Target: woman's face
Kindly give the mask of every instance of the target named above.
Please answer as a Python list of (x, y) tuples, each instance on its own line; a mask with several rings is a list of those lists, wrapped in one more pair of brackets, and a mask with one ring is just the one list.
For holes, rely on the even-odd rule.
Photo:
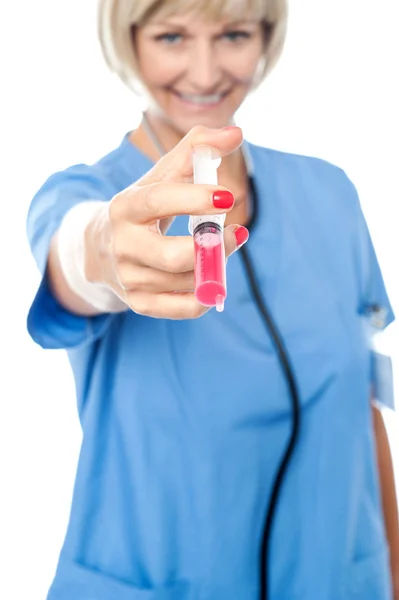
[(201, 20), (197, 15), (177, 15), (160, 20), (155, 17), (136, 31), (135, 42), (142, 81), (162, 115), (177, 129), (184, 134), (195, 125), (203, 125), (216, 128), (228, 125), (253, 84), (258, 64), (263, 52), (264, 44), (263, 25), (258, 21), (252, 20), (236, 22), (229, 20), (214, 22)]

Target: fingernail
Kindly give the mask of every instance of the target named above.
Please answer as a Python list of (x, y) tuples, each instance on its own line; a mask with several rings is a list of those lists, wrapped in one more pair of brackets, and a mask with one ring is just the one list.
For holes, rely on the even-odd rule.
[(237, 126), (233, 125), (229, 125), (231, 126), (227, 126), (223, 128), (224, 131), (228, 131), (230, 130), (237, 129)]
[(222, 209), (228, 209), (232, 207), (234, 203), (234, 197), (232, 193), (228, 191), (224, 190), (220, 190), (213, 193), (212, 200), (215, 208)]
[(234, 231), (236, 239), (237, 247), (238, 248), (239, 248), (245, 243), (246, 243), (249, 237), (249, 232), (244, 226), (240, 226)]

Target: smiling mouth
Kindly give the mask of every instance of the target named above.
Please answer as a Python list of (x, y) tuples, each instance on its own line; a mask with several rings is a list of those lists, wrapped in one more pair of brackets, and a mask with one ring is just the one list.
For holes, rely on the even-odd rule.
[(179, 92), (173, 89), (170, 89), (171, 92), (181, 100), (193, 106), (204, 107), (210, 107), (215, 106), (219, 104), (227, 97), (231, 90), (226, 90), (228, 91), (212, 94), (203, 95), (201, 94), (188, 94)]

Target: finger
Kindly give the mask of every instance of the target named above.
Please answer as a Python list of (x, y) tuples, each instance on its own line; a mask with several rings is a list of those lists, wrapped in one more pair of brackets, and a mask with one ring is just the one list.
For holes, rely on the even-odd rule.
[(148, 244), (148, 251), (141, 254), (144, 265), (152, 268), (158, 270), (176, 274), (193, 271), (194, 267), (194, 248), (192, 236), (167, 236), (154, 235), (151, 240), (150, 236), (146, 237), (146, 244)]
[(242, 130), (238, 127), (233, 126), (220, 129), (212, 129), (200, 126), (196, 126), (167, 154), (159, 160), (153, 168), (137, 182), (137, 185), (149, 185), (153, 183), (170, 181), (191, 182), (193, 173), (192, 160), (192, 152), (195, 147), (201, 145), (208, 145), (217, 150), (221, 157), (227, 156), (239, 148), (243, 140)]
[(228, 257), (236, 251), (240, 249), (249, 239), (249, 231), (244, 226), (236, 225), (231, 225), (226, 227), (224, 231), (224, 238), (226, 257)]
[(116, 263), (120, 270), (125, 264), (137, 265), (153, 269), (177, 274), (194, 270), (194, 253), (193, 240), (191, 236), (163, 236), (158, 233), (151, 232), (149, 228), (130, 225), (130, 227), (126, 227), (119, 233), (118, 237), (114, 242), (113, 251)]
[[(190, 272), (194, 270), (194, 248), (192, 236), (164, 236), (150, 232), (145, 228), (135, 227), (134, 235), (130, 235), (130, 228), (126, 228), (124, 234), (118, 237), (118, 247), (114, 248), (120, 268), (131, 263), (159, 271), (176, 274)], [(231, 225), (224, 229), (224, 240), (227, 258), (247, 241), (249, 234), (247, 228), (236, 225)], [(134, 246), (130, 243), (134, 236), (135, 241)]]
[(228, 212), (234, 205), (234, 198), (231, 192), (222, 186), (200, 185), (177, 183), (163, 183), (135, 188), (134, 193), (130, 190), (126, 191), (125, 205), (126, 217), (132, 222), (138, 224), (149, 224), (162, 219), (167, 219), (179, 215), (194, 215), (219, 214)]
[(205, 314), (209, 309), (209, 307), (205, 307), (198, 303), (193, 293), (168, 293), (162, 294), (136, 293), (126, 295), (128, 304), (132, 310), (138, 314), (155, 318), (159, 318), (176, 320), (189, 319), (195, 319)]
[(190, 271), (183, 273), (171, 273), (156, 270), (146, 267), (134, 266), (130, 264), (124, 264), (119, 271), (119, 277), (121, 285), (127, 292), (154, 293), (177, 292), (193, 292), (195, 287), (194, 278), (194, 272)]
[[(176, 274), (188, 272), (192, 272), (194, 268), (194, 248), (192, 236), (163, 236), (154, 234), (150, 236), (143, 236), (143, 242), (140, 246), (140, 253), (142, 264), (153, 269)], [(249, 240), (249, 232), (245, 227), (238, 225), (230, 225), (224, 229), (224, 240), (226, 257), (228, 257), (243, 246)]]

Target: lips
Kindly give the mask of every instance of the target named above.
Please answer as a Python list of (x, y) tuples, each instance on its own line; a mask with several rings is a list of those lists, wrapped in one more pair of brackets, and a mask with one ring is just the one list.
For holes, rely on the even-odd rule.
[(230, 92), (230, 90), (223, 92), (212, 94), (191, 94), (179, 92), (177, 90), (171, 89), (170, 91), (182, 101), (193, 106), (202, 107), (211, 107), (219, 104)]

